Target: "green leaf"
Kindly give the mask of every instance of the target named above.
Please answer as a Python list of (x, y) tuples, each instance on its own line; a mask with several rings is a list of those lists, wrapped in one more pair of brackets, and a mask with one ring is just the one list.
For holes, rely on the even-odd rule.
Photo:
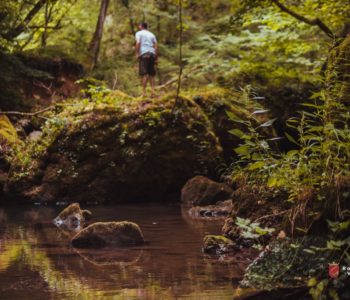
[(247, 145), (244, 145), (240, 146), (234, 149), (235, 152), (240, 155), (244, 155), (246, 156), (250, 155), (250, 147)]
[(276, 118), (269, 120), (259, 126), (258, 127), (258, 128), (265, 127), (269, 127), (273, 125), (273, 123), (278, 119)]
[(252, 163), (249, 165), (249, 170), (251, 170), (251, 171), (263, 168), (265, 166), (265, 162), (261, 161), (256, 161), (258, 162)]
[(252, 115), (255, 114), (261, 114), (271, 111), (268, 109), (264, 109), (266, 110), (257, 110), (252, 113)]
[(277, 185), (278, 179), (275, 177), (270, 177), (268, 180), (267, 184), (269, 188), (270, 187), (271, 189), (271, 187), (275, 187)]
[(238, 137), (241, 138), (245, 135), (244, 132), (239, 129), (233, 129), (229, 131), (229, 133)]
[(315, 251), (314, 251), (310, 249), (303, 249), (304, 252), (311, 254), (315, 254)]
[(226, 111), (226, 113), (229, 119), (232, 121), (240, 123), (245, 123), (245, 122), (233, 113), (229, 111)]
[(298, 142), (289, 134), (286, 132), (285, 133), (285, 134), (288, 140), (293, 143), (299, 146)]
[(307, 285), (308, 287), (312, 287), (317, 285), (318, 282), (316, 278), (314, 277), (313, 277), (309, 279)]

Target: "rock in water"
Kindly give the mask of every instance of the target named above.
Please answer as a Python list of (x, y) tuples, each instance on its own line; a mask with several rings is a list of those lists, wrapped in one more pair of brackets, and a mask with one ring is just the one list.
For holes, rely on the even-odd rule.
[(191, 207), (188, 211), (190, 216), (196, 218), (220, 218), (229, 216), (232, 210), (232, 203), (231, 199), (226, 201), (220, 201), (215, 205), (201, 206), (197, 206)]
[(218, 255), (227, 253), (232, 252), (239, 249), (239, 247), (235, 245), (235, 243), (231, 240), (223, 236), (219, 235), (207, 235), (206, 237), (205, 235), (203, 242), (204, 242), (203, 247), (203, 252), (205, 253), (212, 254), (216, 254)]
[(181, 201), (187, 205), (198, 206), (213, 205), (220, 201), (222, 201), (230, 199), (233, 191), (230, 187), (223, 183), (218, 183), (206, 177), (202, 176), (196, 176), (188, 181), (182, 189), (181, 194)]
[(80, 207), (79, 203), (73, 203), (64, 209), (53, 221), (54, 224), (64, 230), (69, 231), (77, 231), (81, 230), (87, 220), (91, 219), (91, 217), (92, 213), (88, 210), (82, 210)]
[(107, 246), (133, 246), (140, 245), (144, 244), (144, 239), (143, 235), (139, 226), (132, 222), (125, 221), (121, 222), (100, 222), (94, 223), (85, 228), (78, 233), (73, 237), (72, 242), (72, 246), (79, 248), (101, 248)]

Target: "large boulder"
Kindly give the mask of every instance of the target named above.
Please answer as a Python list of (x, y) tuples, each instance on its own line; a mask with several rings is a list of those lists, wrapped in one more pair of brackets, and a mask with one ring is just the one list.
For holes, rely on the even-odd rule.
[(216, 204), (217, 202), (227, 200), (231, 198), (233, 191), (229, 186), (223, 183), (219, 183), (212, 180), (206, 177), (202, 176), (196, 176), (188, 181), (182, 189), (181, 194), (181, 199), (184, 204), (190, 206), (203, 206)]
[(124, 221), (122, 222), (100, 222), (94, 223), (85, 228), (78, 233), (73, 237), (72, 242), (72, 246), (79, 248), (100, 248), (108, 246), (135, 246), (144, 244), (144, 239), (143, 235), (139, 226), (132, 222)]
[[(187, 180), (198, 174), (208, 176), (213, 178), (217, 177), (217, 166), (223, 162), (223, 151), (212, 124), (201, 107), (189, 98), (181, 97), (180, 105), (172, 112), (175, 96), (171, 95), (151, 100), (140, 100), (128, 97), (119, 92), (115, 92), (96, 103), (71, 106), (52, 118), (43, 130), (43, 136), (32, 149), (36, 149), (35, 153), (27, 154), (33, 158), (27, 166), (18, 165), (13, 167), (7, 186), (9, 192), (25, 201), (34, 202), (52, 202), (58, 199), (69, 202), (114, 202), (164, 199), (167, 194), (179, 191)], [(229, 198), (230, 189), (221, 185), (210, 184), (218, 194), (213, 199), (204, 201), (204, 205)]]

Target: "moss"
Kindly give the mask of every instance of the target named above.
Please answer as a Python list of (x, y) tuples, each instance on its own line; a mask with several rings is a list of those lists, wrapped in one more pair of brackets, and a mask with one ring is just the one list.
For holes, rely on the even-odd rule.
[[(69, 201), (87, 202), (92, 201), (127, 201), (131, 198), (155, 199), (164, 197), (165, 193), (177, 191), (191, 178), (198, 174), (218, 179), (217, 166), (223, 164), (225, 155), (229, 161), (233, 154), (232, 149), (241, 141), (227, 132), (235, 125), (227, 119), (226, 110), (234, 111), (244, 116), (248, 114), (235, 102), (233, 94), (223, 89), (203, 90), (203, 98), (199, 99), (200, 91), (193, 92), (190, 99), (188, 94), (181, 95), (178, 107), (172, 112), (175, 99), (175, 94), (167, 94), (160, 98), (150, 99), (135, 99), (116, 91), (101, 94), (99, 90), (88, 99), (77, 99), (70, 102), (60, 111), (48, 114), (49, 119), (43, 129), (42, 139), (25, 147), (25, 164), (20, 160), (13, 165), (8, 188), (15, 194), (27, 194), (28, 186), (33, 190), (41, 190), (50, 186), (54, 187), (52, 197), (61, 197)], [(110, 199), (115, 192), (120, 199)], [(29, 193), (32, 200), (35, 194)]]
[(13, 144), (19, 142), (19, 139), (16, 130), (13, 126), (9, 119), (4, 115), (0, 115), (0, 145), (5, 146), (3, 145)]

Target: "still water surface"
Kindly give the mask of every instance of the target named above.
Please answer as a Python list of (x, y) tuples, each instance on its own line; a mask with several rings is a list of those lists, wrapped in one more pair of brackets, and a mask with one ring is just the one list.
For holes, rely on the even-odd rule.
[(34, 208), (0, 209), (0, 299), (118, 299), (231, 299), (235, 285), (242, 275), (245, 267), (249, 262), (249, 254), (240, 253), (236, 258), (210, 257), (201, 253), (202, 239), (205, 234), (219, 234), (223, 221), (192, 220), (180, 207), (175, 205), (158, 204), (156, 205), (119, 206), (107, 206), (91, 207), (94, 221), (115, 221), (130, 220), (139, 224), (147, 241), (147, 246), (126, 249), (76, 250), (69, 245), (69, 237), (51, 224), (51, 220), (57, 215), (62, 208), (48, 208), (44, 207)]

